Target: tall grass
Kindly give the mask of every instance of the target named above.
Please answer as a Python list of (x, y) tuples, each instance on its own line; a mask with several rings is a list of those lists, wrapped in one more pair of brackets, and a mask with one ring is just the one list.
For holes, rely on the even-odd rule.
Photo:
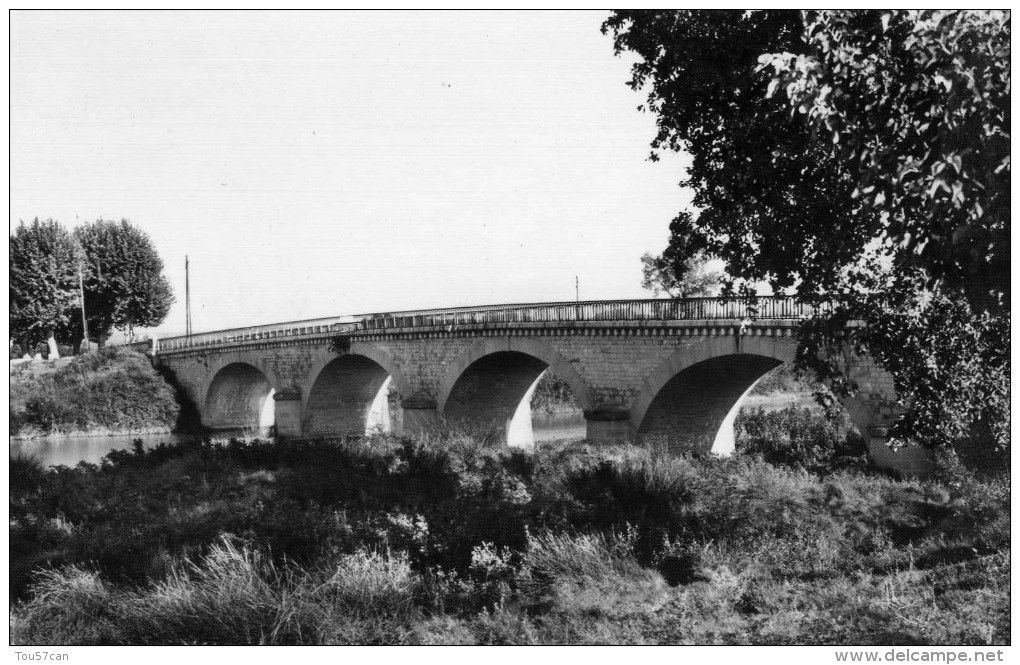
[(174, 445), (113, 454), (100, 465), (42, 472), (24, 462), (26, 480), (11, 484), (11, 543), (14, 604), (11, 637), (14, 643), (210, 644), (515, 643), (864, 643), (888, 640), (906, 643), (1001, 643), (1009, 638), (1009, 478), (922, 483), (845, 470), (820, 475), (739, 455), (729, 460), (676, 457), (654, 448), (567, 445), (530, 453), (500, 449), (453, 432), (416, 441), (392, 437), (278, 444), (260, 441)]
[(657, 572), (641, 566), (633, 555), (634, 534), (602, 533), (572, 535), (546, 532), (529, 538), (528, 549), (523, 561), (527, 574), (521, 591), (554, 610), (574, 613), (592, 611), (611, 613), (634, 604), (653, 604), (665, 595), (666, 583)]
[(312, 641), (319, 643), (350, 636), (351, 625), (410, 616), (418, 583), (405, 558), (364, 550), (337, 558), (334, 566), (307, 571), (275, 563), (263, 553), (225, 536), (197, 562), (178, 558), (166, 578), (142, 589), (110, 585), (98, 572), (76, 566), (42, 572), (33, 588), (33, 601), (23, 608), (12, 629), (21, 641), (32, 643), (99, 644), (291, 644)]

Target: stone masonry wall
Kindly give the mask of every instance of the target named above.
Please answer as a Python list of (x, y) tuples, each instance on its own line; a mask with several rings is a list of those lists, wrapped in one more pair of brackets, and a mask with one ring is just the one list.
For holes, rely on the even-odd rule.
[[(761, 370), (793, 360), (796, 341), (791, 323), (762, 321), (743, 325), (731, 321), (671, 322), (658, 323), (538, 324), (494, 330), (474, 325), (450, 329), (391, 331), (350, 336), (344, 353), (363, 356), (385, 370), (401, 400), (419, 413), (430, 410), (442, 414), (458, 380), (478, 361), (499, 352), (515, 352), (537, 359), (534, 370), (547, 366), (569, 383), (589, 420), (589, 438), (603, 438), (598, 432), (624, 437), (663, 429), (677, 431), (682, 427), (675, 414), (666, 427), (671, 393), (680, 401), (698, 399), (713, 406), (701, 413), (693, 402), (673, 409), (688, 421), (688, 429), (698, 422), (698, 441), (707, 437), (708, 422), (725, 415), (722, 402), (738, 398)], [(300, 393), (301, 413), (306, 413), (311, 389), (324, 368), (341, 354), (330, 350), (331, 338), (325, 336), (243, 343), (226, 348), (172, 352), (157, 360), (171, 371), (202, 412), (211, 380), (230, 363), (246, 363), (259, 370), (275, 390)], [(874, 459), (887, 466), (903, 465), (909, 472), (922, 468), (923, 459), (893, 453), (877, 445), (897, 413), (890, 375), (869, 359), (857, 359), (855, 367), (862, 393), (846, 404), (854, 421), (872, 443)], [(760, 357), (752, 370), (697, 378), (705, 387), (673, 385), (664, 395), (662, 391), (677, 376), (700, 362), (725, 356)], [(453, 398), (450, 408), (464, 412), (467, 392)], [(594, 423), (601, 420), (611, 421), (593, 430)], [(501, 405), (497, 415), (501, 418), (507, 405)], [(487, 398), (478, 392), (480, 406)]]

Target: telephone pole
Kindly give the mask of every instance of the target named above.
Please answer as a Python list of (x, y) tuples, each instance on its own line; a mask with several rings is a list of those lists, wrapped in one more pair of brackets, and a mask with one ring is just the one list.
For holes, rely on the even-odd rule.
[(575, 277), (575, 301), (579, 303), (579, 278), (576, 274)]
[(84, 353), (89, 353), (89, 339), (86, 314), (84, 300), (83, 279), (81, 262), (79, 258), (78, 265), (79, 292), (83, 329), (83, 337), (82, 344), (84, 348)]

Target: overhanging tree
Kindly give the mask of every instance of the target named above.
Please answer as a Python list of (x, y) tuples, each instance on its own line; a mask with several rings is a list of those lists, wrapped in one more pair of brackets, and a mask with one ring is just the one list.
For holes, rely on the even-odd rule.
[[(163, 264), (148, 235), (125, 220), (117, 222), (100, 219), (93, 223), (77, 227), (73, 235), (81, 247), (85, 258), (84, 284), (86, 312), (90, 335), (94, 335), (100, 347), (104, 346), (113, 328), (131, 333), (133, 328), (156, 326), (164, 320), (174, 300), (171, 288), (163, 274)], [(80, 339), (80, 324), (72, 320), (70, 326)]]
[(69, 233), (54, 220), (41, 221), (36, 219), (30, 224), (20, 223), (10, 239), (10, 284), (9, 288), (11, 336), (28, 348), (41, 341), (47, 341), (51, 359), (59, 356), (55, 333), (76, 315), (78, 287), (76, 247)]
[[(1000, 447), (1008, 444), (1009, 347), (1009, 14), (992, 12), (718, 12), (620, 12), (613, 13), (602, 28), (613, 35), (616, 50), (637, 54), (631, 87), (648, 92), (645, 109), (655, 114), (658, 130), (652, 150), (684, 150), (693, 157), (687, 181), (701, 214), (674, 219), (675, 230), (725, 261), (729, 289), (748, 294), (752, 282), (767, 281), (778, 291), (795, 287), (801, 299), (826, 308), (803, 328), (800, 361), (815, 367), (842, 392), (855, 388), (830, 360), (835, 348), (848, 346), (871, 353), (893, 373), (901, 401), (910, 408), (894, 432), (898, 440), (938, 444), (960, 442), (980, 423)], [(847, 330), (849, 320), (865, 321), (866, 327)]]

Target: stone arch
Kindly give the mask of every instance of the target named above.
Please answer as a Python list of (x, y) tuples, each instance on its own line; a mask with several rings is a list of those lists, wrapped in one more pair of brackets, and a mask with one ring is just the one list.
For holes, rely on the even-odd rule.
[(209, 378), (203, 389), (202, 412), (202, 422), (204, 426), (216, 429), (260, 429), (274, 424), (272, 397), (276, 386), (275, 374), (256, 358), (244, 357), (240, 354), (231, 354), (220, 359), (210, 367)]
[(445, 372), (437, 394), (437, 406), (440, 411), (445, 413), (446, 404), (457, 381), (468, 367), (486, 356), (501, 352), (515, 352), (530, 356), (541, 361), (551, 370), (567, 382), (579, 403), (585, 409), (589, 403), (590, 397), (587, 383), (570, 363), (552, 346), (535, 338), (514, 337), (486, 338), (476, 343), (458, 357)]
[(352, 434), (362, 435), (377, 426), (386, 431), (391, 430), (388, 397), (388, 389), (391, 383), (402, 396), (410, 391), (402, 373), (389, 355), (367, 344), (353, 344), (350, 352), (342, 354), (325, 353), (316, 358), (304, 384), (302, 431), (306, 436), (322, 436)]
[(219, 371), (231, 364), (240, 363), (249, 365), (260, 371), (266, 378), (274, 389), (279, 389), (282, 385), (273, 366), (269, 359), (258, 354), (245, 351), (223, 353), (217, 356), (206, 364), (205, 380), (202, 385), (201, 392), (198, 396), (199, 402), (204, 404), (207, 398), (209, 389)]
[(795, 360), (796, 340), (788, 337), (756, 336), (706, 337), (698, 344), (678, 350), (658, 366), (643, 383), (630, 408), (631, 427), (638, 436), (664, 435), (676, 446), (686, 451), (728, 453), (733, 450), (732, 425), (739, 409), (740, 402), (762, 376), (781, 364)]
[[(410, 383), (405, 377), (399, 366), (391, 355), (371, 344), (362, 342), (354, 342), (348, 354), (343, 355), (358, 355), (370, 359), (387, 371), (395, 388), (402, 396), (407, 397), (414, 393)], [(307, 399), (312, 387), (324, 368), (331, 362), (341, 356), (335, 352), (324, 350), (313, 356), (311, 367), (306, 374), (301, 386), (303, 407), (307, 405)]]
[[(750, 392), (759, 378), (779, 364), (793, 362), (796, 354), (796, 338), (781, 336), (744, 336), (740, 337), (711, 337), (694, 346), (679, 350), (667, 359), (644, 381), (630, 408), (631, 431), (639, 435), (651, 433), (655, 426), (646, 422), (654, 408), (656, 399), (666, 391), (674, 388), (674, 394), (663, 397), (683, 398), (685, 377), (705, 402), (715, 402), (714, 413), (706, 408), (699, 426), (698, 422), (684, 424), (694, 433), (688, 432), (687, 441), (680, 444), (689, 450), (727, 454), (733, 449), (732, 426), (743, 396)], [(876, 465), (907, 475), (924, 475), (930, 469), (930, 457), (924, 449), (910, 448), (894, 451), (885, 446), (887, 429), (902, 410), (896, 405), (891, 376), (868, 357), (857, 357), (851, 367), (851, 373), (860, 385), (859, 393), (840, 401), (851, 421), (866, 441), (871, 456)], [(717, 385), (721, 375), (731, 383), (728, 387), (712, 386), (713, 378)], [(678, 420), (690, 415), (689, 411), (676, 416)]]
[(588, 404), (589, 394), (587, 385), (574, 368), (552, 346), (533, 338), (508, 338), (483, 339), (459, 356), (446, 372), (437, 395), (437, 405), (440, 412), (450, 421), (463, 422), (497, 431), (510, 445), (530, 445), (533, 441), (530, 418), (530, 396), (542, 374), (549, 368), (567, 382), (578, 401), (584, 404)]

